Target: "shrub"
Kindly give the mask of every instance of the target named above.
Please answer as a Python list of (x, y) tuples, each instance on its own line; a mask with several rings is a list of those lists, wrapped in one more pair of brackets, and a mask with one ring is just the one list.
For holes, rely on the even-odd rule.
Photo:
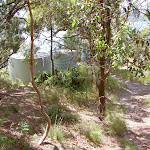
[(120, 118), (122, 117), (115, 114), (107, 114), (106, 120), (108, 124), (107, 128), (108, 132), (112, 135), (117, 135), (115, 136), (122, 137), (123, 136), (125, 131), (126, 131), (126, 127), (125, 120), (124, 120)]
[(54, 124), (60, 123), (64, 123), (68, 124), (73, 123), (78, 121), (78, 116), (70, 113), (71, 112), (67, 112), (69, 111), (63, 106), (55, 104), (51, 105), (51, 106), (47, 108), (47, 113), (50, 117), (52, 124), (56, 123)]
[(41, 73), (36, 77), (35, 78), (35, 82), (37, 83), (41, 83), (39, 84), (43, 83), (49, 86), (50, 85), (59, 86), (67, 88), (74, 90), (84, 90), (87, 85), (89, 85), (89, 81), (90, 82), (86, 72), (79, 68), (74, 67), (69, 71), (63, 71), (55, 70), (55, 75), (52, 76), (51, 72), (49, 72), (45, 71)]

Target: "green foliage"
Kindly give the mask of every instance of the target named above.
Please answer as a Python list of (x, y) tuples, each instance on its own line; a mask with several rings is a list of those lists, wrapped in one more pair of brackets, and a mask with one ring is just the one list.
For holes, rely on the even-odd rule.
[(52, 124), (61, 123), (70, 124), (74, 123), (78, 121), (78, 116), (70, 113), (71, 112), (67, 112), (70, 110), (68, 110), (63, 106), (55, 104), (51, 105), (51, 106), (47, 108), (47, 113), (50, 117)]
[(116, 67), (113, 71), (113, 73), (117, 75), (122, 77), (123, 79), (133, 81), (135, 77), (135, 74), (132, 73), (128, 70), (121, 69), (117, 68)]
[(39, 83), (44, 83), (44, 81), (48, 79), (48, 78), (52, 76), (51, 72), (45, 71), (44, 71), (40, 73), (35, 77), (34, 81), (35, 79), (35, 82), (41, 84)]
[(150, 35), (150, 28), (149, 27), (145, 27), (141, 29), (143, 30), (140, 31), (140, 35), (142, 38), (147, 36)]
[(140, 73), (138, 77), (137, 74), (134, 73), (134, 72), (127, 70), (116, 68), (112, 71), (112, 72), (117, 75), (123, 78), (123, 79), (131, 81), (135, 80), (141, 82), (145, 84), (150, 84), (150, 80), (149, 71), (144, 72), (142, 71), (140, 76)]
[(82, 67), (81, 69), (74, 67), (69, 71), (61, 71), (55, 70), (55, 75), (53, 75), (52, 77), (51, 72), (47, 72), (45, 71), (41, 73), (35, 78), (35, 82), (39, 83), (43, 83), (49, 86), (49, 85), (53, 85), (63, 87), (68, 88), (72, 90), (84, 90), (85, 88), (90, 82), (87, 76), (86, 70), (83, 71)]
[(29, 123), (25, 120), (23, 119), (19, 124), (18, 130), (19, 129), (25, 133), (29, 132), (31, 127), (30, 127)]
[[(54, 124), (55, 125), (52, 125), (49, 131), (48, 136), (52, 139), (56, 139), (60, 141), (63, 139), (64, 135), (64, 134), (61, 129), (62, 128), (58, 125)], [(42, 128), (43, 132), (45, 132), (45, 128), (46, 129), (43, 125)]]
[[(82, 43), (80, 38), (78, 37), (80, 36), (77, 36), (73, 33), (71, 31), (67, 31), (67, 33), (63, 35), (64, 37), (63, 42), (65, 46), (64, 48), (66, 48), (67, 47), (72, 49), (73, 50), (77, 50), (81, 49), (82, 44), (81, 46)], [(74, 25), (74, 22), (73, 23)]]
[(16, 139), (12, 138), (9, 138), (1, 134), (0, 135), (0, 149), (3, 150), (14, 149), (15, 146), (13, 146), (17, 143)]
[(90, 124), (88, 129), (86, 133), (86, 137), (91, 141), (96, 144), (100, 144), (101, 142), (102, 133), (102, 129), (99, 127), (93, 124)]
[(109, 75), (106, 83), (106, 90), (113, 92), (118, 92), (119, 89), (122, 89), (126, 87), (126, 85), (120, 82), (116, 79)]
[(121, 145), (126, 149), (124, 150), (137, 150), (137, 148), (127, 139), (123, 138), (122, 137), (119, 141)]
[(8, 135), (6, 136), (2, 134), (0, 134), (0, 149), (3, 150), (13, 150), (17, 149), (28, 150), (30, 149), (29, 144), (23, 139), (22, 141), (18, 141), (18, 139), (16, 139), (13, 137), (9, 137)]
[(0, 125), (1, 127), (5, 125), (2, 125), (7, 122), (5, 119), (1, 119), (0, 117)]
[(149, 106), (150, 106), (150, 96), (145, 99), (145, 104)]
[[(25, 19), (24, 19), (19, 16), (18, 18), (17, 12), (26, 4), (22, 1), (7, 1), (1, 0), (0, 2), (1, 7), (0, 8), (0, 16), (1, 14), (0, 23), (0, 46), (1, 44), (0, 51), (0, 68), (6, 67), (9, 56), (10, 55), (17, 52), (20, 46), (25, 39), (24, 35), (22, 34), (26, 32), (25, 25)], [(4, 5), (8, 3), (11, 2), (9, 5)]]
[(123, 137), (125, 130), (126, 132), (126, 127), (125, 120), (122, 119), (121, 116), (119, 116), (114, 113), (110, 114), (112, 113), (108, 113), (106, 117), (106, 120), (108, 124), (107, 128), (108, 132), (112, 135), (115, 135), (119, 137)]

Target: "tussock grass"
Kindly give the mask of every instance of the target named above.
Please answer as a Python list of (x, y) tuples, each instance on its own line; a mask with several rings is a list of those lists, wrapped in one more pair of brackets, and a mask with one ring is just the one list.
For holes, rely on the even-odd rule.
[(12, 81), (9, 79), (9, 73), (7, 68), (4, 68), (0, 70), (0, 89), (4, 88), (3, 87), (7, 88), (7, 90), (11, 89), (12, 88), (13, 89), (17, 89), (20, 85), (24, 84), (20, 81), (22, 80), (18, 80)]
[(143, 74), (146, 76), (138, 78), (138, 81), (145, 84), (150, 84), (150, 71), (148, 71)]
[(124, 111), (126, 114), (127, 110), (124, 106), (125, 105), (121, 105), (115, 104), (111, 101), (108, 101), (106, 107), (106, 116), (105, 118), (106, 126), (104, 126), (106, 133), (111, 134), (109, 135), (114, 135), (119, 137), (123, 137), (126, 130), (126, 125), (125, 121), (123, 117)]
[(124, 84), (120, 82), (116, 79), (112, 77), (110, 76), (112, 75), (108, 76), (108, 78), (106, 84), (106, 91), (109, 91), (110, 93), (114, 92), (112, 93), (118, 92), (118, 90), (125, 88), (126, 88), (126, 84)]
[(107, 124), (106, 132), (107, 130), (110, 135), (114, 135), (119, 137), (123, 137), (126, 130), (126, 126), (124, 118), (123, 120), (122, 117), (116, 114), (107, 114), (106, 120)]
[(128, 70), (121, 69), (117, 68), (115, 68), (112, 72), (117, 75), (122, 77), (123, 79), (133, 81), (135, 79), (135, 75)]
[(70, 110), (68, 110), (65, 106), (57, 105), (59, 104), (55, 104), (51, 105), (51, 106), (47, 108), (47, 113), (50, 117), (52, 124), (56, 123), (55, 124), (61, 123), (66, 124), (70, 124), (78, 122), (79, 118), (78, 115), (72, 114)]
[(119, 142), (125, 149), (126, 150), (137, 150), (137, 149), (129, 140), (125, 138), (121, 138), (119, 141)]
[(121, 77), (125, 80), (134, 81), (138, 81), (145, 84), (150, 84), (150, 72), (148, 71), (144, 72), (144, 77), (138, 76), (137, 77), (135, 73), (132, 73), (128, 70), (121, 69), (117, 68), (115, 68), (112, 72), (117, 75)]
[(104, 135), (103, 130), (101, 126), (95, 124), (88, 121), (86, 121), (79, 124), (79, 126), (80, 134), (83, 135), (92, 142), (97, 145), (101, 144), (103, 141), (103, 139)]
[[(60, 125), (59, 124), (56, 124), (52, 125), (49, 131), (48, 136), (52, 139), (56, 139), (60, 141), (64, 138), (64, 133), (63, 133)], [(45, 133), (46, 128), (43, 126), (42, 127), (43, 133)]]
[(90, 124), (87, 131), (86, 132), (86, 137), (91, 141), (96, 144), (100, 144), (102, 140), (103, 139), (101, 139), (103, 135), (102, 130), (100, 127), (93, 124)]
[(145, 99), (145, 104), (148, 106), (150, 106), (150, 96)]

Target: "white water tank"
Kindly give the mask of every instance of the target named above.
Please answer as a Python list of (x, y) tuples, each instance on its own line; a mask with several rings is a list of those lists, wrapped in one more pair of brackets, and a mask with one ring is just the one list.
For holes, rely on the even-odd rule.
[(89, 60), (89, 53), (88, 55), (89, 51), (89, 50), (83, 48), (81, 52), (81, 61), (84, 62), (88, 62)]
[[(8, 62), (9, 76), (10, 79), (13, 80), (20, 79), (24, 82), (22, 83), (27, 83), (31, 81), (30, 76), (30, 61), (29, 59), (25, 59), (24, 55), (21, 53), (16, 53), (12, 55), (11, 55)], [(51, 66), (50, 55), (47, 54), (49, 53), (39, 52), (35, 54), (33, 62), (34, 66), (33, 64), (33, 69), (34, 75), (37, 75), (38, 73), (47, 70), (45, 71), (49, 71), (51, 70)]]
[(72, 51), (68, 49), (62, 49), (55, 51), (53, 54), (54, 67), (55, 69), (57, 68), (59, 70), (66, 70), (68, 69), (68, 65), (71, 59), (71, 62), (69, 66), (69, 69), (73, 67), (74, 65), (76, 68), (77, 64), (77, 52), (76, 50), (72, 50)]

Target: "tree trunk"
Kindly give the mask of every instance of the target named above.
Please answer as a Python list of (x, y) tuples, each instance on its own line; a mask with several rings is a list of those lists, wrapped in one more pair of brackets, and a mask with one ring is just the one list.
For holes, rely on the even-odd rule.
[(27, 2), (30, 14), (31, 22), (31, 44), (30, 59), (30, 69), (31, 81), (34, 88), (38, 95), (40, 108), (41, 108), (41, 112), (42, 114), (45, 118), (47, 122), (47, 125), (46, 130), (44, 134), (39, 143), (41, 145), (47, 136), (50, 128), (51, 122), (49, 116), (44, 112), (42, 104), (41, 95), (39, 90), (35, 84), (34, 80), (33, 69), (33, 41), (34, 43), (33, 34), (33, 18), (31, 9), (29, 0)]
[(52, 28), (52, 22), (51, 24), (51, 53), (50, 51), (51, 57), (52, 69), (52, 75), (54, 75), (54, 68), (53, 55), (52, 48), (53, 50), (53, 40), (52, 42), (53, 38), (53, 34), (52, 33), (53, 33)]
[[(102, 49), (103, 56), (101, 56), (99, 60), (100, 62), (100, 68), (98, 76), (99, 81), (97, 87), (98, 85), (99, 93), (99, 99), (100, 105), (99, 104), (100, 117), (99, 115), (100, 120), (103, 120), (104, 119), (106, 106), (105, 105), (106, 101), (105, 96), (105, 80), (106, 76), (105, 71), (105, 65), (106, 61), (105, 61), (106, 59), (105, 54), (107, 50), (107, 48), (103, 50)], [(103, 34), (103, 40), (106, 40), (106, 42), (109, 48), (110, 42), (111, 33), (110, 22), (111, 24), (110, 8), (109, 9), (110, 5), (109, 0), (106, 1), (105, 4), (106, 8), (104, 8), (103, 1), (104, 0), (100, 0), (100, 3), (104, 11), (102, 11), (102, 15), (105, 16), (105, 17), (101, 19), (101, 26), (103, 27), (103, 31), (102, 36)]]
[(104, 56), (100, 58), (100, 70), (98, 76), (99, 84), (98, 82), (99, 96), (99, 103), (100, 101), (99, 110), (100, 114), (99, 119), (102, 120), (104, 119), (105, 113), (105, 57)]

